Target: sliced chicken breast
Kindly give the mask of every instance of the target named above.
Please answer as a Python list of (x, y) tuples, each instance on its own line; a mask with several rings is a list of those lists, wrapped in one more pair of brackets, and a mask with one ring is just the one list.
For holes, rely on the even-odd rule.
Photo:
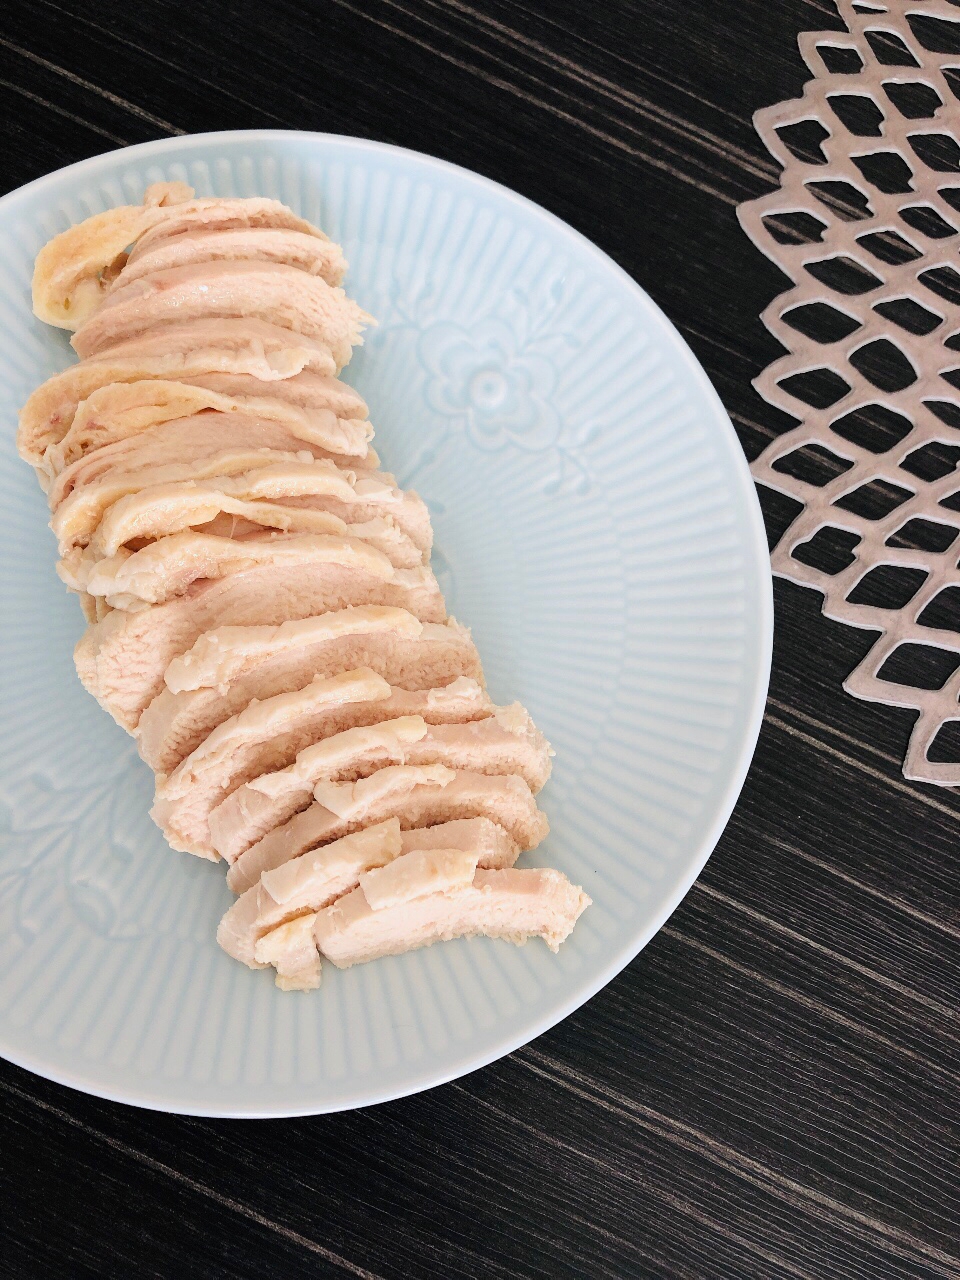
[(360, 537), (305, 533), (278, 533), (263, 530), (237, 539), (190, 531), (164, 537), (132, 553), (124, 550), (109, 558), (95, 563), (82, 586), (89, 594), (104, 597), (113, 609), (141, 609), (144, 604), (158, 604), (184, 594), (194, 582), (218, 580), (259, 566), (296, 567), (326, 563), (352, 567), (383, 582), (394, 581), (396, 575), (409, 575), (399, 580), (411, 585), (425, 583), (433, 574), (422, 565), (418, 568), (395, 568), (385, 554)]
[(155, 221), (133, 241), (128, 261), (137, 261), (141, 256), (153, 251), (163, 240), (188, 233), (242, 229), (267, 229), (296, 231), (330, 243), (322, 230), (294, 213), (279, 201), (260, 197), (227, 198), (205, 197), (175, 201), (168, 199), (163, 218)]
[[(364, 777), (390, 764), (423, 765), (442, 763), (451, 768), (483, 774), (518, 774), (536, 794), (548, 778), (551, 766), (550, 747), (519, 704), (507, 708), (487, 707), (487, 716), (476, 716), (468, 722), (450, 722), (437, 714), (443, 703), (435, 698), (434, 706), (426, 707), (423, 731), (415, 735), (404, 726), (408, 739), (398, 743), (393, 735), (394, 720), (348, 731), (307, 744), (286, 767), (260, 773), (232, 791), (208, 812), (207, 819), (212, 845), (229, 861), (234, 861), (245, 849), (310, 805), (316, 784), (324, 779), (337, 781)], [(408, 699), (393, 698), (393, 706), (406, 704), (413, 714), (415, 694)]]
[[(477, 686), (464, 695), (456, 683), (444, 689), (418, 693), (394, 689), (367, 668), (314, 681), (301, 690), (254, 703), (219, 726), (166, 777), (159, 777), (152, 815), (173, 847), (215, 858), (226, 832), (235, 838), (237, 830), (228, 813), (211, 825), (212, 811), (246, 783), (264, 799), (278, 801), (278, 824), (309, 804), (316, 784), (322, 780), (357, 780), (392, 764), (428, 765), (437, 763), (485, 774), (519, 774), (535, 793), (543, 784), (550, 771), (549, 747), (525, 714), (517, 715), (517, 708), (495, 708), (488, 718), (464, 723), (452, 718), (475, 711)], [(256, 784), (264, 774), (269, 781), (266, 795)], [(230, 810), (243, 812), (243, 797)]]
[[(296, 754), (298, 727), (309, 721), (319, 733), (329, 726), (335, 733), (341, 724), (371, 714), (367, 704), (390, 699), (391, 687), (371, 670), (363, 668), (315, 680), (306, 689), (250, 705), (245, 711), (223, 723), (168, 776), (158, 775), (152, 816), (174, 848), (216, 860), (219, 856), (210, 843), (208, 820), (211, 808), (234, 788), (276, 762), (282, 764)], [(397, 725), (397, 741), (402, 745), (405, 735), (421, 733), (421, 722), (412, 718)]]
[(57, 561), (57, 572), (68, 587), (107, 599), (111, 607), (139, 608), (141, 599), (153, 604), (182, 593), (193, 580), (225, 576), (259, 562), (284, 562), (294, 555), (306, 562), (326, 556), (317, 538), (367, 547), (398, 569), (412, 571), (423, 567), (423, 555), (388, 517), (348, 524), (330, 512), (281, 507), (274, 504), (228, 502), (235, 514), (221, 513), (198, 527), (167, 535), (159, 534), (153, 542), (136, 537), (133, 547), (122, 546), (107, 553), (99, 532), (86, 549), (75, 548)]
[(160, 271), (110, 292), (92, 316), (73, 334), (72, 345), (82, 359), (96, 356), (124, 341), (161, 329), (165, 324), (212, 318), (256, 319), (310, 336), (328, 347), (338, 370), (349, 361), (353, 346), (360, 344), (362, 330), (371, 319), (344, 291), (298, 269), (273, 263), (220, 261)]
[[(190, 380), (196, 386), (241, 402), (263, 396), (283, 403), (308, 415), (324, 409), (331, 409), (340, 418), (368, 419), (369, 413), (368, 406), (354, 388), (335, 377), (319, 373), (308, 367), (288, 377), (273, 380), (268, 387), (261, 385), (263, 380), (255, 373), (223, 371), (197, 375)], [(297, 341), (297, 335), (291, 335), (293, 340)]]
[[(213, 858), (220, 852), (230, 862), (256, 839), (256, 818), (263, 818), (265, 806), (253, 805), (249, 814), (241, 796), (236, 804), (230, 803), (241, 787), (267, 773), (272, 777), (295, 761), (300, 751), (322, 740), (331, 743), (326, 759), (335, 776), (355, 778), (381, 763), (404, 762), (416, 741), (428, 734), (433, 724), (459, 725), (490, 713), (490, 702), (474, 681), (458, 680), (443, 689), (420, 691), (396, 690), (369, 669), (361, 668), (332, 677), (317, 677), (301, 689), (251, 703), (242, 712), (224, 721), (166, 773), (158, 773), (154, 819), (163, 827), (172, 843)], [(292, 803), (287, 794), (285, 818), (311, 802), (312, 790)]]
[(81, 363), (44, 383), (21, 412), (17, 446), (48, 494), (62, 580), (77, 594), (89, 625), (74, 654), (83, 684), (128, 732), (157, 774), (152, 815), (174, 848), (228, 863), (227, 885), (241, 896), (219, 924), (219, 944), (251, 968), (272, 966), (282, 989), (311, 990), (321, 983), (321, 952), (341, 967), (463, 935), (484, 934), (520, 942), (536, 934), (556, 950), (590, 900), (557, 871), (516, 871), (517, 854), (540, 843), (549, 826), (534, 797), (550, 775), (552, 750), (521, 705), (493, 706), (470, 633), (446, 616), (444, 600), (428, 562), (433, 536), (427, 507), (379, 469), (364, 400), (335, 377), (371, 320), (340, 286), (346, 264), (339, 246), (279, 202), (265, 199), (197, 199), (184, 183), (149, 187), (143, 203), (99, 214), (56, 238), (39, 256), (33, 284), (36, 315), (71, 330)]
[(395, 560), (399, 567), (412, 567), (421, 562), (430, 545), (431, 533), (427, 509), (416, 494), (399, 490), (384, 476), (374, 473), (345, 471), (329, 459), (275, 462), (230, 475), (137, 485), (150, 478), (150, 471), (114, 472), (75, 491), (60, 504), (51, 521), (61, 554), (94, 543), (99, 557), (111, 555), (134, 539), (154, 539), (175, 532), (207, 525), (223, 514), (242, 517), (248, 523), (292, 531), (334, 531), (322, 523), (326, 514), (352, 525), (384, 520), (397, 533), (393, 546), (409, 546), (406, 563)]
[(225, 951), (253, 969), (265, 966), (255, 955), (258, 940), (282, 924), (328, 905), (361, 883), (361, 877), (403, 855), (418, 851), (454, 850), (472, 860), (473, 867), (500, 868), (513, 866), (519, 849), (506, 832), (485, 818), (463, 820), (402, 832), (396, 817), (321, 847), (268, 872), (236, 901), (220, 922), (216, 938)]
[(269, 228), (236, 228), (224, 230), (206, 228), (199, 230), (184, 230), (178, 234), (165, 236), (146, 247), (136, 246), (109, 289), (109, 293), (155, 272), (225, 260), (279, 263), (316, 275), (331, 285), (337, 286), (342, 283), (346, 265), (341, 248), (332, 242), (304, 232)]
[(94, 516), (88, 516), (83, 527), (92, 533), (107, 506), (129, 493), (151, 485), (226, 477), (281, 462), (345, 462), (343, 458), (331, 457), (325, 448), (299, 438), (278, 421), (237, 414), (202, 413), (189, 418), (167, 420), (133, 437), (98, 449), (64, 469), (49, 490), (48, 503), (53, 512), (75, 494), (101, 483), (103, 487), (75, 500), (75, 507), (94, 502)]
[(148, 187), (141, 205), (118, 206), (84, 220), (47, 242), (36, 258), (33, 280), (33, 311), (39, 318), (59, 327), (75, 329), (99, 308), (112, 281), (127, 261), (152, 251), (166, 237), (197, 231), (260, 228), (295, 231), (328, 242), (323, 233), (279, 202), (260, 198), (234, 199), (207, 198), (193, 199), (193, 189), (183, 182), (161, 182)]
[[(129, 510), (118, 513), (115, 507), (110, 510), (85, 549), (73, 548), (63, 555), (69, 564), (61, 576), (71, 587), (76, 585), (67, 574), (79, 576), (88, 570), (80, 570), (75, 564), (80, 556), (92, 570), (93, 563), (116, 556), (125, 548), (131, 552), (145, 544), (178, 533), (190, 532), (238, 540), (266, 530), (295, 534), (325, 534), (360, 539), (380, 551), (398, 568), (415, 568), (423, 564), (424, 555), (390, 516), (348, 521), (327, 510), (271, 502), (239, 500), (223, 493), (211, 493), (165, 495), (149, 510), (136, 512), (136, 519), (129, 519)], [(345, 514), (352, 517), (356, 512), (348, 507)]]
[(313, 679), (367, 666), (398, 689), (437, 690), (464, 676), (470, 683), (457, 686), (462, 720), (489, 714), (491, 705), (480, 687), (481, 663), (468, 631), (457, 623), (423, 624), (408, 611), (364, 605), (270, 628), (221, 627), (203, 633), (190, 650), (167, 667), (164, 688), (144, 712), (137, 730), (140, 752), (154, 769), (167, 774), (220, 724), (252, 703), (306, 687)]
[(351, 554), (345, 562), (331, 559), (288, 565), (262, 565), (218, 579), (197, 581), (181, 597), (133, 612), (113, 610), (86, 631), (75, 651), (75, 661), (82, 683), (120, 724), (133, 731), (145, 708), (162, 689), (164, 673), (172, 661), (187, 651), (203, 632), (216, 627), (272, 625), (358, 605), (385, 605), (408, 610), (425, 622), (444, 621), (443, 598), (430, 570), (392, 570), (388, 578), (369, 573)]
[[(312, 339), (257, 320), (227, 319), (168, 325), (157, 333), (120, 345), (97, 359), (81, 362), (50, 378), (31, 395), (20, 413), (17, 445), (20, 456), (37, 468), (45, 489), (59, 470), (57, 455), (46, 456), (69, 432), (80, 404), (97, 391), (115, 384), (154, 379), (189, 381), (228, 396), (259, 395), (259, 383), (266, 383), (262, 393), (275, 398), (282, 394), (277, 383), (304, 377), (334, 384), (335, 363), (326, 347)], [(305, 403), (302, 396), (283, 394), (281, 398), (304, 409), (338, 407), (334, 405)], [(344, 412), (340, 416), (351, 417), (355, 414)]]
[(257, 882), (261, 874), (345, 834), (396, 815), (404, 829), (429, 826), (459, 818), (487, 817), (508, 832), (522, 850), (535, 847), (547, 834), (549, 826), (526, 783), (517, 776), (496, 776), (454, 771), (442, 765), (423, 766), (389, 766), (353, 784), (319, 783), (320, 799), (247, 849), (228, 870), (227, 883), (238, 895)]
[(296, 918), (262, 936), (255, 945), (255, 957), (257, 966), (272, 965), (276, 970), (275, 983), (280, 990), (313, 991), (321, 985), (322, 967), (313, 932), (315, 917), (311, 914)]
[[(319, 953), (341, 968), (463, 936), (493, 936), (518, 944), (539, 936), (556, 952), (590, 902), (586, 894), (554, 869), (519, 869), (477, 870), (466, 883), (467, 866), (463, 856), (450, 855), (441, 864), (412, 852), (392, 861), (382, 872), (370, 872), (365, 883), (318, 912), (313, 929)], [(271, 956), (271, 963), (283, 963), (281, 950), (268, 943), (269, 933), (260, 940), (259, 954)], [(385, 896), (377, 891), (388, 876), (393, 893)], [(403, 876), (408, 858), (418, 862)], [(443, 886), (438, 892), (433, 889), (438, 880)]]
[[(361, 399), (351, 396), (346, 385), (332, 378), (320, 380), (331, 384), (330, 403), (308, 410), (272, 394), (272, 384), (254, 383), (260, 394), (234, 397), (194, 384), (157, 378), (113, 383), (95, 389), (91, 395), (77, 405), (70, 428), (59, 442), (46, 448), (43, 461), (51, 476), (56, 476), (67, 466), (95, 450), (128, 439), (171, 419), (187, 418), (208, 410), (226, 414), (241, 413), (251, 417), (277, 421), (297, 438), (319, 446), (326, 452), (364, 461), (373, 432), (372, 425), (361, 416), (348, 414)], [(349, 411), (346, 416), (337, 416), (340, 409)], [(337, 394), (334, 388), (341, 388), (344, 394)]]
[(34, 315), (50, 324), (67, 329), (75, 329), (98, 308), (103, 298), (113, 264), (124, 256), (127, 247), (166, 216), (167, 206), (188, 200), (194, 192), (184, 183), (158, 183), (148, 188), (142, 205), (118, 206), (88, 218), (51, 239), (40, 251), (35, 262), (32, 291)]

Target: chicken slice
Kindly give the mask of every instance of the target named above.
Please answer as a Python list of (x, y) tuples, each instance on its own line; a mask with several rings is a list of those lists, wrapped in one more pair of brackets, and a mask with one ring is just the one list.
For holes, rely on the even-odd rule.
[[(551, 766), (551, 748), (518, 703), (511, 707), (488, 707), (486, 716), (463, 722), (439, 721), (435, 707), (423, 708), (432, 720), (417, 737), (403, 744), (392, 741), (389, 721), (370, 728), (355, 729), (305, 745), (288, 766), (262, 772), (231, 792), (207, 813), (207, 821), (213, 845), (230, 862), (251, 845), (310, 805), (316, 783), (324, 779), (360, 778), (391, 764), (422, 765), (441, 763), (451, 768), (491, 775), (518, 774), (536, 794), (547, 780)], [(406, 701), (411, 714), (416, 704), (414, 695), (392, 698), (393, 707)], [(385, 703), (375, 710), (387, 712)]]
[(188, 651), (202, 633), (216, 627), (272, 625), (358, 605), (383, 605), (405, 609), (425, 622), (442, 622), (446, 613), (439, 588), (430, 570), (392, 570), (387, 578), (369, 573), (352, 554), (345, 560), (328, 559), (296, 563), (262, 565), (218, 579), (196, 581), (183, 596), (133, 612), (113, 609), (87, 630), (75, 649), (75, 662), (81, 681), (118, 723), (133, 731), (144, 709), (162, 689), (164, 674), (171, 661)]
[[(536, 793), (550, 774), (550, 749), (527, 717), (518, 725), (515, 708), (491, 708), (493, 715), (464, 722), (454, 718), (463, 714), (474, 715), (480, 698), (476, 687), (464, 692), (455, 683), (445, 689), (422, 692), (395, 690), (367, 668), (333, 677), (318, 678), (302, 689), (254, 703), (219, 726), (167, 776), (159, 776), (152, 815), (174, 847), (211, 857), (226, 849), (229, 862), (236, 856), (238, 828), (250, 833), (250, 817), (263, 821), (268, 810), (275, 809), (278, 825), (309, 804), (318, 781), (358, 780), (390, 765), (440, 765), (487, 774), (518, 774)], [(224, 812), (212, 813), (248, 783), (250, 789)], [(263, 802), (247, 812), (251, 793)]]
[(255, 957), (258, 965), (273, 965), (276, 970), (276, 985), (282, 990), (314, 990), (320, 986), (322, 967), (313, 934), (314, 919), (308, 915), (293, 920), (275, 929), (258, 940), (255, 947)]
[(454, 771), (442, 765), (422, 766), (389, 766), (354, 784), (320, 783), (318, 788), (321, 798), (247, 849), (230, 868), (226, 882), (238, 894), (257, 882), (263, 872), (343, 835), (396, 815), (404, 829), (433, 825), (459, 818), (486, 817), (504, 828), (521, 849), (533, 848), (546, 837), (549, 826), (526, 783), (520, 777)]
[[(95, 545), (98, 557), (109, 556), (134, 539), (152, 539), (210, 523), (222, 514), (243, 517), (247, 522), (292, 531), (334, 531), (322, 522), (325, 514), (354, 525), (379, 520), (395, 530), (394, 547), (409, 546), (407, 564), (394, 560), (398, 567), (415, 567), (429, 550), (431, 533), (428, 510), (416, 493), (400, 491), (381, 475), (343, 471), (331, 459), (262, 464), (244, 472), (213, 477), (136, 485), (151, 478), (150, 471), (109, 473), (103, 481), (82, 487), (60, 505), (51, 522), (62, 555), (87, 544)], [(108, 497), (120, 493), (108, 506)]]
[[(254, 840), (250, 818), (262, 817), (265, 806), (250, 806), (256, 812), (249, 816), (241, 798), (238, 806), (228, 803), (239, 788), (266, 773), (272, 776), (295, 761), (302, 750), (324, 740), (330, 744), (325, 754), (329, 776), (354, 779), (387, 763), (406, 763), (412, 752), (429, 760), (439, 752), (455, 760), (468, 753), (445, 739), (434, 749), (419, 749), (418, 739), (428, 737), (434, 724), (457, 726), (490, 713), (489, 700), (473, 681), (455, 681), (444, 689), (420, 691), (396, 690), (369, 669), (360, 668), (332, 677), (316, 677), (302, 689), (251, 702), (242, 712), (225, 720), (166, 774), (159, 773), (153, 816), (176, 847), (214, 858), (220, 853), (231, 861)], [(484, 756), (476, 747), (473, 753), (490, 773), (504, 771), (504, 756), (524, 754), (517, 744), (502, 744), (499, 758), (489, 746)], [(287, 817), (311, 802), (312, 790), (303, 797), (284, 796)]]
[(335, 379), (322, 379), (332, 385), (327, 405), (306, 409), (273, 394), (272, 384), (254, 383), (259, 394), (234, 397), (192, 383), (157, 378), (111, 383), (98, 388), (77, 405), (71, 425), (60, 441), (47, 447), (42, 460), (52, 478), (78, 459), (110, 444), (129, 439), (168, 420), (191, 417), (201, 412), (212, 411), (278, 421), (294, 436), (334, 454), (363, 463), (373, 431), (371, 424), (361, 416), (337, 416), (356, 408), (360, 398), (351, 396), (347, 387)]
[(257, 320), (227, 319), (168, 325), (156, 333), (120, 345), (99, 357), (70, 367), (46, 381), (30, 396), (19, 415), (17, 446), (21, 457), (35, 467), (45, 490), (60, 469), (56, 455), (49, 453), (69, 432), (80, 404), (96, 392), (114, 384), (154, 379), (186, 381), (230, 397), (263, 395), (282, 399), (300, 409), (333, 408), (344, 417), (359, 416), (335, 403), (318, 402), (317, 384), (344, 386), (331, 377), (336, 368), (326, 346), (302, 335)]
[(268, 229), (296, 231), (329, 243), (327, 236), (315, 225), (293, 213), (289, 207), (276, 200), (260, 197), (231, 198), (205, 197), (170, 203), (164, 217), (139, 236), (130, 253), (128, 261), (134, 261), (156, 248), (163, 240), (187, 233), (241, 229)]
[[(490, 706), (479, 684), (482, 666), (468, 631), (457, 623), (425, 624), (405, 610), (366, 606), (333, 612), (276, 627), (220, 627), (202, 634), (189, 652), (171, 662), (164, 677), (166, 686), (145, 711), (136, 730), (141, 754), (154, 769), (167, 774), (220, 723), (242, 711), (253, 699), (262, 700), (306, 687), (316, 676), (328, 676), (359, 667), (370, 667), (397, 689), (437, 690), (467, 676), (456, 688), (461, 720), (489, 714)], [(422, 704), (430, 710), (430, 698)]]
[(519, 853), (516, 843), (502, 828), (485, 818), (466, 819), (401, 832), (399, 819), (391, 818), (307, 853), (267, 873), (245, 892), (222, 918), (217, 933), (217, 941), (229, 954), (252, 968), (264, 966), (256, 956), (257, 943), (267, 933), (292, 920), (322, 908), (358, 885), (361, 877), (403, 855), (416, 851), (457, 850), (476, 867), (500, 868), (513, 866)]
[(260, 566), (295, 567), (326, 563), (353, 567), (385, 583), (394, 580), (394, 574), (407, 574), (411, 585), (418, 580), (416, 575), (433, 575), (422, 565), (418, 568), (396, 568), (384, 553), (359, 537), (325, 534), (257, 532), (239, 539), (189, 531), (164, 537), (132, 553), (124, 549), (112, 557), (94, 563), (81, 585), (89, 594), (104, 597), (113, 609), (139, 610), (146, 604), (160, 604), (185, 593), (194, 582), (216, 580)]
[[(311, 732), (337, 732), (341, 726), (377, 716), (376, 703), (391, 699), (391, 686), (371, 670), (360, 668), (331, 677), (314, 679), (306, 688), (249, 705), (244, 711), (224, 722), (176, 767), (169, 776), (158, 775), (152, 818), (163, 830), (172, 847), (217, 861), (218, 853), (211, 844), (208, 820), (211, 809), (233, 789), (265, 770), (296, 757), (298, 743), (311, 740)], [(423, 722), (411, 717), (403, 721), (393, 721), (395, 746), (402, 758), (404, 742), (426, 730)]]
[[(466, 865), (459, 859), (448, 857), (439, 868), (421, 857), (406, 875), (405, 861), (419, 856), (412, 853), (393, 861), (380, 875), (390, 875), (394, 892), (383, 894), (370, 873), (376, 887), (371, 901), (362, 884), (315, 915), (314, 936), (320, 954), (341, 968), (459, 937), (480, 935), (501, 938), (519, 945), (534, 935), (542, 938), (553, 952), (558, 950), (591, 900), (560, 872), (552, 869), (517, 869), (479, 870), (465, 883)], [(259, 942), (259, 955), (279, 957), (282, 950), (270, 944), (268, 933)], [(437, 882), (445, 886), (438, 891), (433, 888)]]
[(103, 276), (132, 243), (166, 216), (166, 207), (189, 199), (194, 192), (183, 183), (161, 183), (148, 187), (143, 205), (119, 206), (88, 218), (51, 239), (38, 253), (35, 263), (32, 289), (34, 314), (46, 323), (68, 329), (76, 329), (98, 308), (107, 287)]
[(137, 244), (109, 290), (115, 290), (154, 272), (224, 260), (280, 263), (318, 276), (335, 287), (342, 283), (346, 265), (340, 245), (303, 231), (258, 227), (220, 229), (204, 227), (197, 230), (189, 229), (155, 238), (152, 244)]
[(161, 329), (168, 323), (215, 318), (256, 319), (306, 335), (326, 345), (338, 369), (348, 362), (353, 347), (361, 342), (361, 330), (372, 320), (343, 290), (295, 268), (271, 263), (221, 261), (160, 271), (109, 293), (94, 314), (73, 334), (72, 345), (82, 359), (96, 356), (124, 341)]
[[(394, 489), (393, 476), (339, 465), (347, 460), (330, 457), (323, 448), (295, 437), (279, 422), (238, 415), (204, 413), (191, 418), (169, 420), (127, 440), (120, 441), (92, 452), (63, 470), (49, 491), (48, 502), (54, 514), (52, 525), (60, 543), (83, 545), (97, 528), (107, 508), (129, 494), (160, 485), (220, 480), (285, 464), (302, 464), (295, 472), (271, 471), (263, 481), (264, 490), (290, 475), (290, 488), (307, 488), (303, 468), (316, 465), (311, 483), (319, 496), (352, 500), (360, 477), (375, 481), (360, 488), (374, 498)], [(412, 511), (418, 500), (396, 503), (395, 510)], [(423, 518), (414, 521), (419, 536)]]
[(36, 257), (33, 281), (33, 314), (58, 328), (76, 329), (99, 308), (112, 281), (128, 260), (136, 260), (155, 250), (165, 238), (198, 230), (260, 229), (290, 230), (329, 243), (323, 233), (277, 201), (259, 198), (241, 199), (193, 198), (193, 189), (183, 182), (160, 182), (148, 187), (142, 205), (118, 206), (84, 220), (49, 241)]

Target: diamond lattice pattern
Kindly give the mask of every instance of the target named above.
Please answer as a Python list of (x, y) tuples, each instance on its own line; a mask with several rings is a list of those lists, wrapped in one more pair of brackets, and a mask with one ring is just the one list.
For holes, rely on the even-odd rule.
[(823, 593), (825, 615), (880, 636), (844, 686), (854, 696), (919, 711), (904, 763), (906, 777), (944, 785), (960, 785), (960, 707), (960, 211), (960, 6), (939, 0), (837, 3), (847, 31), (801, 35), (800, 50), (813, 75), (801, 98), (760, 111), (754, 120), (764, 143), (783, 168), (780, 189), (739, 208), (742, 225), (759, 248), (795, 283), (762, 314), (765, 325), (787, 350), (754, 383), (764, 398), (800, 422), (771, 443), (752, 465), (755, 479), (802, 505), (771, 556), (775, 573)]

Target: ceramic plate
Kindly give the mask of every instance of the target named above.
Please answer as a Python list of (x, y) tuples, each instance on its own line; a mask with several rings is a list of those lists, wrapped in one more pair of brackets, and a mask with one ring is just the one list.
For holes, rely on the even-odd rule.
[[(112, 1099), (185, 1114), (262, 1117), (324, 1112), (378, 1102), (447, 1081), (509, 1052), (563, 1018), (611, 979), (653, 937), (697, 876), (728, 818), (754, 748), (767, 684), (771, 635), (770, 577), (763, 527), (745, 460), (721, 403), (681, 338), (638, 286), (591, 243), (526, 199), (460, 168), (390, 146), (336, 136), (257, 131), (170, 138), (73, 164), (0, 200), (0, 567), (4, 620), (0, 646), (0, 1054), (48, 1078)], [(452, 614), (472, 627), (496, 701), (522, 700), (557, 750), (553, 776), (542, 796), (552, 835), (520, 865), (556, 865), (594, 900), (557, 957), (537, 941), (519, 949), (494, 940), (464, 940), (340, 973), (326, 964), (322, 989), (309, 995), (280, 993), (267, 972), (249, 972), (215, 946), (215, 926), (231, 900), (221, 868), (170, 850), (148, 817), (153, 781), (127, 737), (80, 687), (70, 657), (84, 623), (54, 572), (55, 549), (42, 493), (13, 447), (17, 409), (33, 388), (72, 359), (65, 336), (33, 319), (29, 301), (33, 255), (50, 236), (108, 205), (138, 201), (149, 182), (184, 178), (201, 194), (277, 196), (346, 247), (349, 292), (380, 321), (345, 372), (369, 402), (383, 464), (427, 499), (436, 529), (434, 564)]]

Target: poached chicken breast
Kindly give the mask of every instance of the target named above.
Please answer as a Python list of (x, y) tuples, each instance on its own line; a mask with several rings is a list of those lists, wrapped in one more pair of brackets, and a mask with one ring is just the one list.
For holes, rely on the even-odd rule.
[(434, 533), (426, 501), (380, 468), (366, 402), (337, 376), (372, 320), (342, 288), (346, 265), (340, 246), (278, 201), (265, 198), (199, 198), (182, 182), (148, 187), (142, 203), (105, 210), (54, 238), (37, 256), (33, 287), (35, 315), (72, 333), (79, 362), (39, 386), (21, 410), (17, 445), (47, 493), (61, 579), (77, 596), (89, 625), (74, 653), (81, 682), (133, 739), (156, 780), (152, 815), (172, 848), (227, 865), (227, 884), (238, 896), (216, 931), (222, 949), (251, 969), (270, 968), (280, 989), (307, 991), (320, 986), (322, 958), (341, 968), (456, 938), (481, 934), (518, 943), (536, 936), (556, 951), (590, 900), (557, 870), (514, 865), (549, 833), (537, 796), (550, 777), (552, 749), (521, 704), (496, 705), (486, 691), (481, 660), (469, 631), (450, 616), (430, 564)]

